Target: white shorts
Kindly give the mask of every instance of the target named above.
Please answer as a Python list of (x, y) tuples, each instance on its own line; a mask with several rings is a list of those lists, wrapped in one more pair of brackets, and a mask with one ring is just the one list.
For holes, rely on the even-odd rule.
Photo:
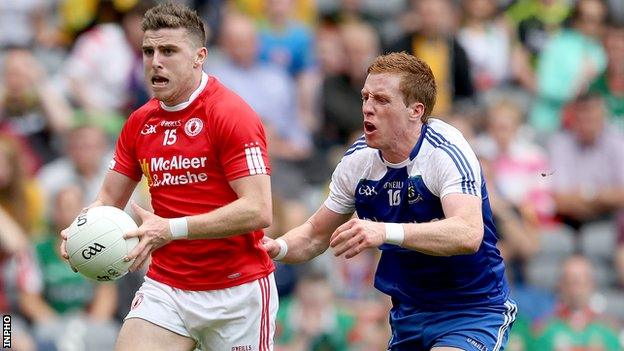
[(209, 351), (242, 350), (273, 351), (273, 338), (275, 330), (275, 320), (278, 308), (278, 296), (274, 277), (271, 273), (269, 276), (241, 285), (225, 289), (206, 291), (191, 291), (174, 288), (146, 277), (145, 281), (135, 295), (130, 311), (125, 319), (140, 318), (176, 333), (196, 340), (200, 349)]

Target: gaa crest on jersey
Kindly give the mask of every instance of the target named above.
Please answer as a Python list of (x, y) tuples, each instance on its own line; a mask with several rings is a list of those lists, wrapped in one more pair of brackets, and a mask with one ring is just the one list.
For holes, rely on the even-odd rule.
[(189, 119), (186, 123), (184, 127), (185, 134), (189, 136), (189, 137), (193, 137), (197, 135), (202, 131), (203, 127), (203, 121), (200, 119), (196, 117)]

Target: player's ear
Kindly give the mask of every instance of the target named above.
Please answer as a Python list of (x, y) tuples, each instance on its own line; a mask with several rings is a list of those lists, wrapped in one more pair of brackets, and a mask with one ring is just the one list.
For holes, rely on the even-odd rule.
[(193, 67), (196, 68), (202, 66), (205, 61), (207, 57), (207, 49), (206, 47), (202, 47), (198, 49), (197, 50), (195, 56), (194, 62), (193, 63)]
[(408, 105), (407, 108), (410, 115), (410, 119), (420, 119), (424, 113), (425, 109), (423, 104), (419, 102), (415, 102)]

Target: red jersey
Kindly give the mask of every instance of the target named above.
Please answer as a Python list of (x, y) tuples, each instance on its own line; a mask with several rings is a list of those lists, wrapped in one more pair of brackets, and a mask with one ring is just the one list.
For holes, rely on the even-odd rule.
[[(208, 77), (204, 72), (200, 87), (192, 94), (188, 102), (169, 108), (154, 98), (130, 115), (119, 136), (111, 168), (138, 182), (143, 174), (147, 178), (155, 214), (165, 218), (171, 218), (206, 213), (229, 204), (238, 198), (228, 182), (238, 178), (258, 174), (270, 174), (265, 133), (259, 117), (240, 97), (225, 87), (213, 77)], [(252, 232), (220, 239), (175, 240), (154, 251), (147, 276), (155, 280), (177, 288), (188, 290), (208, 290), (228, 288), (267, 276), (274, 270), (273, 262), (259, 244), (264, 231), (257, 230)]]

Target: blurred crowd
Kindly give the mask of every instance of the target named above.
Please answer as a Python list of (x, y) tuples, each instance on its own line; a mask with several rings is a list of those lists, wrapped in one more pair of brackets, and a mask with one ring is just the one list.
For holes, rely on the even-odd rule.
[[(509, 351), (612, 351), (624, 349), (624, 0), (178, 0), (196, 9), (209, 26), (209, 58), (204, 68), (245, 99), (259, 113), (267, 129), (272, 169), (275, 220), (266, 233), (274, 238), (304, 221), (323, 199), (330, 173), (350, 144), (362, 134), (361, 90), (370, 61), (383, 52), (406, 51), (428, 61), (435, 75), (439, 93), (433, 115), (454, 125), (469, 139), (482, 164), (514, 299), (519, 303), (519, 316), (511, 332)], [(143, 81), (140, 22), (144, 12), (158, 0), (1, 0), (0, 11), (0, 311), (13, 317), (13, 349), (22, 351), (111, 350), (119, 326), (143, 277), (136, 272), (116, 282), (95, 284), (74, 273), (58, 254), (59, 234), (94, 197), (109, 163), (115, 139), (128, 114), (151, 97)], [(349, 260), (337, 259), (329, 252), (308, 264), (293, 267), (277, 263), (276, 277), (281, 298), (276, 331), (276, 350), (384, 350), (390, 334), (386, 316), (391, 303), (372, 287), (378, 251), (368, 250)], [(136, 201), (149, 206), (147, 185), (143, 185), (134, 195)]]

